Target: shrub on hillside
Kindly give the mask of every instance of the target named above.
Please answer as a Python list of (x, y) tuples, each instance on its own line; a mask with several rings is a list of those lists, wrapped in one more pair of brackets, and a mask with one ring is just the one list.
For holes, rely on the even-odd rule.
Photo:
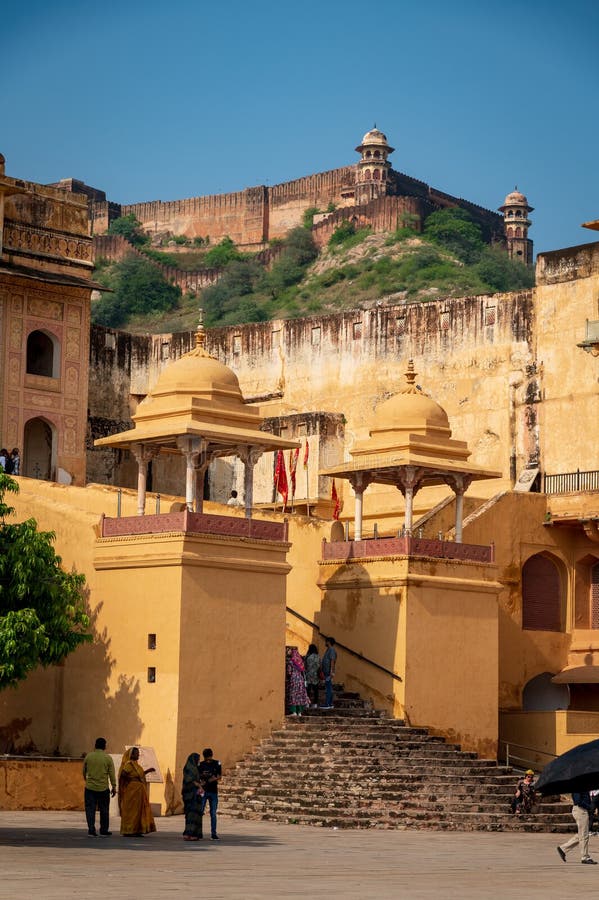
[(181, 297), (180, 288), (165, 281), (157, 267), (150, 262), (136, 255), (128, 257), (112, 266), (97, 273), (97, 279), (113, 292), (102, 294), (102, 299), (96, 302), (92, 309), (93, 321), (104, 326), (118, 328), (124, 325), (134, 316), (141, 316), (172, 309), (178, 305)]
[(205, 266), (211, 268), (222, 268), (228, 265), (230, 262), (243, 259), (243, 255), (238, 251), (234, 243), (230, 237), (225, 236), (220, 243), (208, 250), (205, 256), (204, 261)]
[(480, 226), (474, 222), (466, 210), (459, 208), (448, 208), (435, 211), (426, 218), (424, 226), (424, 234), (434, 243), (448, 250), (459, 259), (466, 263), (473, 263), (477, 261), (484, 245)]
[(128, 241), (135, 246), (142, 246), (150, 242), (150, 236), (143, 230), (140, 222), (133, 213), (119, 217), (111, 222), (108, 229), (108, 234), (119, 235), (123, 236)]

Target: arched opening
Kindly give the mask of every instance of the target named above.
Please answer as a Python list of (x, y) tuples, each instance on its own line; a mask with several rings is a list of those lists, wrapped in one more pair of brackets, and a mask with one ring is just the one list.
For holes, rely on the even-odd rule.
[(365, 154), (365, 157), (369, 159), (371, 158), (371, 151), (369, 150), (367, 150)]
[(27, 477), (45, 480), (52, 480), (55, 466), (56, 434), (55, 428), (43, 418), (32, 418), (25, 424), (23, 453), (22, 474)]
[(522, 235), (522, 229), (519, 227), (517, 227), (515, 232), (515, 236), (517, 237), (521, 237)]
[(371, 180), (371, 172), (368, 168), (365, 172), (365, 179), (367, 180)]
[(375, 169), (373, 173), (373, 180), (380, 180), (380, 173), (378, 169)]
[(570, 692), (568, 686), (564, 684), (553, 684), (551, 680), (553, 676), (551, 672), (545, 672), (529, 680), (523, 689), (522, 702), (522, 709), (526, 711), (553, 711), (559, 709), (568, 709), (570, 702)]
[(383, 170), (381, 174), (381, 180), (384, 181), (386, 180), (386, 171)]
[(26, 370), (27, 374), (52, 378), (58, 378), (60, 363), (59, 354), (60, 346), (56, 338), (43, 331), (36, 330), (28, 334), (26, 356)]
[(514, 216), (514, 212), (513, 210), (509, 210), (507, 213), (508, 218), (509, 217), (513, 217)]
[(378, 159), (379, 157), (380, 159), (380, 152), (379, 150), (375, 150), (374, 153), (374, 157)]
[(513, 234), (514, 230), (512, 227), (508, 227), (507, 232), (508, 237), (513, 237)]
[(556, 564), (552, 559), (541, 554), (536, 554), (526, 561), (522, 569), (522, 628), (528, 630), (561, 631), (563, 618), (562, 603), (562, 588), (560, 574)]

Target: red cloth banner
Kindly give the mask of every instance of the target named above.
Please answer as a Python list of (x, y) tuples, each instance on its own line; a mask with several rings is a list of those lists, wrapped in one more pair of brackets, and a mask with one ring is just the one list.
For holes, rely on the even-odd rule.
[(288, 484), (283, 451), (279, 450), (277, 453), (274, 477), (275, 488), (277, 493), (281, 494), (283, 501), (283, 510), (286, 507), (288, 498)]
[(307, 468), (308, 464), (309, 456), (309, 445), (307, 440), (306, 438), (305, 450), (304, 448), (303, 464), (304, 468)]
[(299, 454), (299, 447), (294, 450), (290, 450), (289, 455), (289, 469), (291, 485), (291, 493), (293, 499), (296, 491), (296, 472)]
[(339, 497), (336, 488), (335, 481), (333, 478), (332, 483), (332, 487), (331, 498), (334, 505), (333, 512), (333, 519), (337, 520), (339, 519), (340, 511), (341, 506)]

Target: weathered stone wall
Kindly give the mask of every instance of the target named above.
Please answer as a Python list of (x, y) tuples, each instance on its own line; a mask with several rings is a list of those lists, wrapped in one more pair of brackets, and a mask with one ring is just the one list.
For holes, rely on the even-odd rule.
[[(228, 235), (237, 245), (255, 247), (275, 238), (282, 238), (293, 228), (302, 224), (304, 212), (312, 207), (324, 212), (331, 205), (340, 211), (342, 217), (343, 210), (355, 207), (356, 165), (348, 165), (268, 187), (263, 185), (231, 193), (171, 201), (153, 201), (118, 207), (118, 215), (134, 214), (151, 234), (167, 231), (192, 237), (209, 237), (213, 244)], [(402, 173), (390, 170), (387, 191), (398, 200), (403, 197), (406, 206), (380, 203), (391, 198), (383, 197), (360, 206), (362, 219), (376, 231), (397, 227), (398, 214), (404, 211), (417, 215), (419, 227), (424, 217), (435, 209), (451, 206), (466, 208), (480, 225), (486, 241), (503, 240), (503, 218), (498, 214), (463, 199), (454, 197)], [(98, 234), (107, 229), (116, 211), (115, 204), (91, 202), (94, 233)]]
[(418, 231), (422, 230), (423, 221), (429, 213), (433, 212), (435, 207), (427, 200), (418, 198), (389, 196), (376, 199), (364, 205), (351, 208), (343, 207), (332, 212), (324, 217), (314, 225), (312, 233), (318, 248), (326, 245), (334, 231), (345, 221), (351, 221), (356, 228), (370, 227), (373, 233), (392, 232), (408, 223)]
[[(358, 437), (365, 436), (378, 404), (401, 388), (408, 359), (414, 358), (419, 383), (447, 410), (454, 435), (469, 442), (474, 461), (503, 473), (506, 484), (539, 456), (538, 426), (534, 416), (539, 395), (537, 364), (533, 354), (534, 302), (532, 290), (517, 293), (410, 304), (384, 305), (329, 316), (269, 322), (215, 329), (208, 332), (208, 350), (237, 373), (245, 399), (259, 403), (262, 414), (268, 417), (289, 417), (322, 411), (344, 417), (344, 457)], [(163, 366), (192, 346), (192, 334), (129, 337), (111, 333), (119, 346), (131, 346), (125, 369), (119, 365), (119, 352), (102, 350), (102, 382), (120, 384), (120, 392), (142, 397), (155, 383)], [(365, 517), (376, 513), (381, 524), (388, 515), (390, 528), (402, 504), (398, 491), (374, 486), (366, 494)], [(110, 409), (119, 409), (118, 403), (104, 403), (100, 414), (92, 392), (90, 403), (91, 415), (111, 418)], [(257, 471), (265, 493), (273, 488), (266, 457)], [(99, 477), (95, 451), (90, 449), (88, 475), (91, 480), (107, 480)], [(345, 514), (351, 514), (354, 494), (341, 484)], [(417, 514), (433, 505), (427, 491), (417, 495)], [(471, 488), (480, 497), (499, 489), (494, 481)], [(92, 345), (102, 346), (105, 331), (95, 326)], [(155, 466), (153, 489), (165, 491)], [(242, 473), (228, 472), (232, 488)], [(169, 491), (182, 492), (180, 479), (177, 486), (169, 482)], [(323, 484), (314, 484), (309, 491), (326, 489)], [(118, 484), (118, 469), (109, 480)], [(272, 493), (258, 501), (272, 501)], [(115, 414), (112, 431), (118, 430)]]
[(82, 759), (51, 759), (45, 758), (17, 759), (5, 758), (0, 761), (0, 810), (82, 810), (84, 781), (82, 773)]

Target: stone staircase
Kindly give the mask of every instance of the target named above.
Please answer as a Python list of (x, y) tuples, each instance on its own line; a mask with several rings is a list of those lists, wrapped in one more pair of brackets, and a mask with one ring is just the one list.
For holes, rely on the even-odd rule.
[(432, 829), (436, 830), (558, 832), (576, 831), (568, 803), (543, 800), (533, 815), (514, 817), (508, 807), (519, 773), (492, 760), (483, 760), (423, 728), (413, 727), (373, 709), (357, 695), (337, 692), (333, 711), (309, 710), (300, 718), (288, 717), (284, 727), (273, 732), (253, 753), (241, 761), (221, 783), (219, 808), (223, 813), (241, 818), (342, 828)]

